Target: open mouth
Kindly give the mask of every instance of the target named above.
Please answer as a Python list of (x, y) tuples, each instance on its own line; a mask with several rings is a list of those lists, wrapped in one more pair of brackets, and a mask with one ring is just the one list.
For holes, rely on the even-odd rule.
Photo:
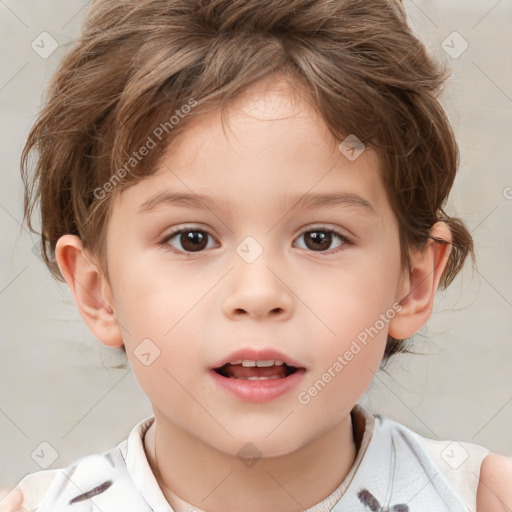
[(246, 350), (235, 353), (211, 366), (209, 372), (218, 388), (239, 400), (255, 403), (264, 403), (284, 396), (298, 386), (307, 370), (296, 361), (274, 350)]
[(232, 363), (227, 363), (220, 367), (214, 369), (215, 372), (224, 377), (235, 379), (256, 380), (282, 379), (288, 377), (300, 369), (280, 361), (237, 361)]

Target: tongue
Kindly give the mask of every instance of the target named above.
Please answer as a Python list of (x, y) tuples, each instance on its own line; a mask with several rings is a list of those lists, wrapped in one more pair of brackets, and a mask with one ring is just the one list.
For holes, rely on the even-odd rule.
[(223, 368), (227, 377), (236, 378), (261, 377), (271, 377), (275, 376), (283, 378), (287, 376), (285, 364), (277, 366), (275, 365), (267, 367), (245, 367), (240, 364), (234, 365), (228, 364)]

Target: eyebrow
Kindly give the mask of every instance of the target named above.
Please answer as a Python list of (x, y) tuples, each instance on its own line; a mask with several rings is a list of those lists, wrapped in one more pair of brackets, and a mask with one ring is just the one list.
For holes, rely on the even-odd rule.
[[(307, 210), (325, 207), (354, 206), (369, 213), (378, 214), (370, 202), (356, 194), (347, 192), (341, 193), (308, 193), (297, 196), (289, 196), (286, 203), (283, 203), (283, 209), (301, 208)], [(160, 192), (152, 196), (138, 207), (136, 215), (150, 212), (161, 206), (181, 206), (196, 209), (229, 210), (231, 204), (224, 200), (217, 204), (215, 200), (209, 196), (199, 194), (187, 193)]]

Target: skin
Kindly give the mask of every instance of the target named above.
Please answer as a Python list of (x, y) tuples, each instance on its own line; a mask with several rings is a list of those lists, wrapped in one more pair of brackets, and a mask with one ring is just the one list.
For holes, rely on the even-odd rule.
[(490, 453), (483, 461), (480, 470), (480, 478), (477, 493), (477, 512), (512, 512), (512, 486), (510, 485), (512, 481), (512, 457), (496, 453)]
[[(403, 340), (418, 331), (430, 316), (438, 284), (451, 247), (429, 241), (422, 251), (411, 252), (412, 273), (401, 264), (397, 221), (391, 209), (381, 179), (377, 154), (369, 147), (353, 162), (341, 153), (323, 121), (285, 83), (274, 78), (254, 85), (229, 107), (226, 126), (222, 125), (219, 109), (190, 120), (185, 131), (168, 150), (155, 174), (116, 195), (107, 235), (108, 282), (94, 257), (83, 250), (79, 237), (65, 234), (58, 242), (56, 251), (58, 264), (93, 335), (106, 346), (119, 347), (124, 343), (133, 371), (154, 409), (157, 463), (149, 461), (159, 484), (172, 506), (174, 493), (199, 508), (213, 512), (278, 510), (292, 512), (313, 506), (332, 492), (344, 479), (356, 456), (350, 412), (368, 388), (381, 361), (388, 334)], [(261, 404), (247, 403), (226, 394), (214, 385), (207, 368), (240, 347), (274, 347), (298, 361), (308, 370), (298, 388), (273, 401)], [(401, 309), (369, 343), (306, 405), (299, 403), (297, 393), (308, 389), (349, 347), (358, 334), (399, 302)], [(137, 209), (152, 195), (165, 190), (209, 195), (219, 209), (163, 205), (148, 213), (137, 214)], [(353, 204), (306, 210), (286, 201), (309, 192), (328, 193), (335, 191), (354, 193), (371, 203), (373, 211)], [(178, 235), (164, 247), (158, 243), (175, 228), (186, 227), (209, 233), (207, 249), (187, 255)], [(309, 228), (335, 228), (353, 243), (344, 243), (334, 235), (331, 246), (319, 250), (304, 233)], [(160, 349), (160, 356), (147, 367), (136, 358), (133, 351), (148, 337)], [(235, 250), (247, 236), (252, 236), (264, 250), (253, 263), (246, 263)], [(245, 467), (236, 454), (248, 442), (255, 444), (262, 457), (254, 466)], [(429, 234), (451, 242), (449, 228), (442, 222), (435, 224)]]

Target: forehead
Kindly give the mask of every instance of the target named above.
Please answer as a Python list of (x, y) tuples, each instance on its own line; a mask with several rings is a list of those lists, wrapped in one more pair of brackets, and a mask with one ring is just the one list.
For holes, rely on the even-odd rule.
[[(203, 147), (208, 148), (210, 142), (215, 141), (212, 145), (228, 142), (233, 150), (237, 144), (249, 146), (246, 142), (257, 143), (254, 137), (258, 137), (261, 143), (275, 140), (273, 134), (285, 135), (281, 130), (286, 129), (291, 136), (289, 120), (293, 120), (293, 133), (299, 131), (322, 131), (321, 137), (326, 144), (334, 139), (318, 113), (307, 102), (304, 95), (282, 78), (267, 78), (250, 86), (233, 99), (206, 112), (197, 113), (198, 109), (186, 118), (182, 128), (170, 142), (162, 159), (168, 154), (178, 158), (187, 153), (197, 157), (197, 151)], [(222, 147), (215, 146), (220, 151)]]
[(241, 194), (255, 195), (259, 191), (268, 200), (279, 194), (299, 195), (307, 191), (326, 191), (337, 186), (345, 192), (364, 193), (369, 201), (378, 206), (383, 200), (383, 187), (379, 169), (379, 158), (370, 146), (354, 161), (349, 161), (338, 149), (339, 140), (334, 137), (325, 123), (308, 101), (285, 81), (275, 79), (258, 82), (226, 105), (187, 119), (181, 132), (166, 149), (155, 173), (123, 192), (119, 202), (147, 200), (150, 194), (166, 188), (215, 196), (229, 195), (231, 191)]

